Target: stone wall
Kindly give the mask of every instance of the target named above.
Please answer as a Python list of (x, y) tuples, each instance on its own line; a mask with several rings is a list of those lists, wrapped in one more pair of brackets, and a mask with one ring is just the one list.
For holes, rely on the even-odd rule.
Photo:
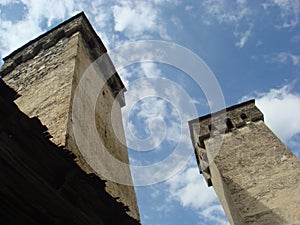
[[(129, 206), (129, 214), (135, 218), (139, 218), (137, 203), (131, 175), (124, 131), (121, 112), (121, 107), (122, 101), (119, 102), (107, 84), (106, 75), (110, 71), (114, 71), (114, 68), (109, 69), (112, 65), (107, 57), (104, 59), (100, 68), (97, 63), (93, 62), (83, 38), (78, 32), (78, 48), (72, 88), (72, 98), (70, 104), (71, 111), (68, 123), (66, 146), (78, 155), (78, 162), (85, 171), (90, 172), (95, 172), (103, 179), (108, 180), (106, 189), (114, 197), (118, 197), (120, 201)], [(73, 105), (75, 94), (80, 101), (80, 106)], [(79, 82), (84, 78), (87, 82), (82, 86)], [(79, 107), (84, 110), (78, 110), (74, 114), (74, 107)], [(95, 105), (92, 104), (93, 100), (92, 94), (95, 94)], [(74, 135), (74, 128), (80, 131)], [(84, 146), (80, 144), (81, 141), (85, 142)], [(96, 124), (96, 130), (93, 129)], [(112, 114), (114, 118), (112, 122)], [(111, 177), (114, 180), (110, 181)]]
[[(263, 115), (256, 107), (254, 101), (249, 101), (227, 109), (211, 116), (205, 116), (190, 122), (191, 129), (193, 133), (192, 137), (201, 171), (208, 180), (208, 184), (213, 186), (222, 204), (231, 224), (300, 224), (300, 218), (299, 210), (300, 200), (300, 162), (296, 157), (273, 133), (263, 122)], [(201, 166), (209, 164), (207, 168), (201, 168)], [(199, 163), (205, 159), (207, 164), (205, 162)]]
[(41, 224), (62, 225), (71, 224), (94, 225), (106, 225), (117, 224), (136, 225), (141, 224), (126, 213), (128, 208), (114, 198), (105, 190), (106, 182), (94, 174), (87, 174), (73, 161), (76, 157), (69, 151), (56, 145), (48, 139), (49, 137), (47, 129), (36, 117), (30, 118), (19, 110), (17, 106), (12, 102), (16, 96), (15, 92), (3, 83), (0, 78), (0, 181), (0, 222), (7, 225), (24, 224), (37, 225)]
[(35, 57), (15, 66), (15, 68), (3, 78), (6, 83), (15, 90), (17, 91), (20, 96), (16, 101), (16, 103), (24, 113), (30, 116), (38, 116), (42, 123), (48, 126), (49, 131), (53, 138), (52, 141), (60, 146), (65, 144), (66, 127), (69, 109), (69, 104), (71, 96), (71, 88), (72, 78), (75, 67), (75, 59), (77, 52), (77, 43), (76, 36), (72, 36), (70, 37), (65, 37), (60, 40), (53, 46), (46, 49), (41, 49), (40, 51)]
[[(49, 136), (56, 145), (65, 147), (76, 155), (76, 161), (85, 172), (94, 173), (102, 179), (107, 181), (105, 188), (110, 195), (129, 207), (128, 214), (139, 221), (139, 215), (135, 193), (132, 182), (121, 114), (121, 107), (125, 104), (123, 92), (125, 88), (106, 53), (106, 49), (83, 13), (80, 13), (23, 46), (4, 58), (4, 64), (0, 70), (3, 80), (17, 92), (19, 97), (15, 101), (19, 108), (30, 117), (37, 117), (48, 128)], [(73, 101), (79, 83), (86, 70), (92, 65), (94, 65), (96, 80), (89, 76), (90, 84), (96, 84), (99, 77), (101, 82), (94, 89), (103, 87), (97, 100), (96, 109), (90, 102), (89, 96), (84, 94), (80, 96), (81, 100), (89, 110), (74, 117), (74, 112), (77, 106), (73, 106)], [(103, 155), (102, 151), (106, 151), (120, 162), (124, 162), (126, 166), (121, 170), (107, 160)], [(128, 186), (109, 180), (110, 176), (105, 176), (104, 171), (112, 171), (120, 178), (125, 179)], [(74, 125), (79, 127), (79, 136), (88, 142), (88, 146), (80, 148), (73, 131)], [(106, 56), (103, 64), (93, 63), (102, 55)], [(96, 123), (97, 130), (90, 135), (86, 135), (93, 130), (88, 124)], [(112, 126), (111, 117), (112, 113), (116, 119), (114, 123), (115, 131)], [(87, 121), (89, 115), (95, 115), (95, 121)], [(104, 144), (103, 148), (96, 143), (99, 138)], [(90, 87), (83, 87), (86, 91), (90, 91)], [(110, 72), (114, 75), (110, 77)]]

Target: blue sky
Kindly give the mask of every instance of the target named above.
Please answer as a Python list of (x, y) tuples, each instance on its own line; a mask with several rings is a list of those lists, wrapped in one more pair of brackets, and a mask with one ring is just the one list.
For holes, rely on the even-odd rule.
[[(258, 106), (264, 112), (266, 123), (295, 154), (300, 158), (300, 83), (299, 79), (300, 71), (300, 0), (283, 0), (247, 1), (243, 0), (229, 1), (222, 0), (192, 1), (161, 0), (145, 1), (105, 1), (63, 0), (59, 1), (47, 0), (0, 0), (0, 53), (1, 59), (12, 51), (66, 19), (81, 11), (85, 12), (93, 26), (108, 49), (112, 50), (127, 43), (143, 40), (159, 40), (178, 44), (200, 57), (210, 69), (221, 89), (226, 105), (229, 106), (254, 97)], [(147, 170), (142, 174), (134, 173), (134, 180), (140, 185), (136, 187), (142, 223), (143, 225), (228, 224), (212, 188), (208, 188), (199, 173), (193, 154), (186, 122), (191, 119), (209, 113), (211, 109), (211, 103), (203, 88), (185, 72), (173, 66), (158, 62), (143, 62), (134, 64), (118, 71), (128, 90), (126, 97), (127, 106), (123, 110), (125, 128), (131, 163), (136, 166), (146, 167), (164, 162), (156, 171)], [(170, 163), (167, 159), (173, 155), (177, 156)], [(176, 167), (171, 175), (164, 172)], [(188, 59), (180, 59), (184, 62), (188, 63)]]

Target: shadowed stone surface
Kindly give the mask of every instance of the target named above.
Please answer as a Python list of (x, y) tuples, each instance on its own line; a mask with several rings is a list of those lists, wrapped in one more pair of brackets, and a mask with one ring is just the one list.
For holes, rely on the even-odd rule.
[(17, 106), (12, 102), (18, 94), (4, 84), (0, 78), (0, 181), (0, 223), (13, 225), (18, 224), (39, 224), (64, 225), (68, 224), (104, 225), (119, 224), (136, 225), (141, 224), (125, 212), (129, 209), (105, 191), (106, 181), (100, 179), (97, 175), (85, 173), (74, 161), (76, 157), (69, 151), (52, 143), (49, 139), (49, 134), (46, 127), (35, 117), (30, 118), (19, 110)]

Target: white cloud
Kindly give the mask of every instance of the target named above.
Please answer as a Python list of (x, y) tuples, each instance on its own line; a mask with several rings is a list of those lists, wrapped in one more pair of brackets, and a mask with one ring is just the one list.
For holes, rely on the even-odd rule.
[(249, 9), (246, 4), (248, 3), (244, 1), (238, 1), (235, 3), (231, 4), (223, 2), (221, 2), (217, 0), (209, 0), (211, 1), (207, 1), (203, 2), (203, 5), (209, 14), (215, 18), (220, 23), (224, 23), (229, 24), (234, 23), (238, 23), (247, 18), (247, 17), (250, 13)]
[(289, 85), (286, 85), (278, 89), (271, 89), (265, 93), (255, 93), (251, 95), (243, 97), (242, 101), (251, 98), (256, 98), (256, 104), (258, 107), (264, 114), (265, 118), (265, 122), (271, 129), (281, 140), (287, 144), (294, 136), (300, 133), (300, 119), (299, 115), (300, 109), (300, 93), (294, 92), (292, 88), (293, 84)]
[(133, 35), (138, 35), (142, 33), (146, 30), (150, 31), (154, 29), (156, 24), (157, 16), (157, 12), (156, 12), (151, 4), (145, 2), (141, 2), (136, 5), (130, 2), (124, 2), (120, 5), (117, 5), (113, 6), (113, 12), (115, 20), (115, 30), (118, 31), (127, 31), (131, 33), (131, 32), (136, 34)]
[(143, 62), (145, 63), (141, 63), (141, 67), (146, 77), (155, 76), (161, 76), (162, 74), (161, 70), (157, 67), (155, 63), (151, 62)]
[(234, 32), (234, 34), (235, 36), (240, 38), (240, 39), (237, 43), (236, 41), (236, 46), (240, 48), (241, 48), (245, 45), (249, 38), (252, 32), (253, 24), (250, 24), (248, 29), (244, 32)]
[(56, 0), (41, 0), (37, 1), (33, 0), (22, 0), (23, 4), (27, 7), (28, 11), (28, 20), (32, 20), (38, 22), (42, 22), (39, 20), (44, 19), (48, 20), (47, 21), (47, 27), (51, 26), (54, 20), (61, 20), (67, 17), (71, 14), (73, 13), (74, 7), (74, 2), (70, 0), (54, 1)]
[[(199, 213), (201, 215), (199, 216), (204, 216), (207, 220), (212, 221), (219, 225), (229, 225), (229, 223), (226, 219), (225, 221), (224, 218), (220, 217), (220, 215), (224, 215), (224, 212), (222, 206), (218, 204), (219, 205), (213, 205), (203, 210)], [(205, 223), (204, 223), (202, 224), (207, 224)]]
[[(143, 151), (152, 150), (153, 154), (159, 151), (169, 152), (167, 158), (160, 159), (155, 162), (159, 168), (153, 171), (150, 167), (148, 171), (142, 173), (137, 173), (133, 175), (136, 182), (148, 182), (156, 177), (160, 180), (165, 180), (183, 168), (193, 153), (189, 135), (189, 130), (187, 121), (195, 117), (197, 113), (196, 109), (190, 109), (194, 104), (192, 99), (183, 89), (179, 83), (170, 80), (163, 76), (164, 70), (164, 65), (148, 62), (127, 68), (125, 76), (128, 83), (126, 97), (126, 106), (122, 109), (125, 131), (129, 148), (137, 150), (143, 149)], [(141, 133), (148, 139), (140, 140)], [(131, 127), (133, 119), (138, 121)], [(126, 130), (131, 128), (132, 132)], [(142, 157), (140, 153), (137, 157)], [(126, 125), (127, 121), (131, 122)]]
[(207, 185), (201, 176), (200, 176), (198, 168), (194, 167), (188, 169), (169, 180), (167, 182), (170, 186), (170, 192), (171, 196), (178, 201), (185, 207), (190, 207), (196, 209), (204, 208), (209, 205), (213, 203), (217, 200), (216, 194), (212, 188), (208, 188)]
[(269, 10), (269, 8), (277, 8), (280, 10), (281, 24), (280, 24), (275, 27), (280, 28), (294, 28), (298, 25), (299, 21), (300, 9), (300, 4), (298, 0), (268, 0), (260, 5), (266, 10)]
[[(165, 29), (159, 21), (159, 11), (153, 2), (135, 1), (132, 2), (128, 1), (123, 1), (118, 4), (113, 6), (112, 8), (114, 19), (115, 26), (114, 27), (115, 31), (123, 32), (128, 38), (133, 39), (140, 37), (144, 37), (152, 33), (159, 33), (160, 36), (164, 38), (169, 39)], [(159, 3), (161, 4), (163, 2), (158, 2)]]
[(37, 26), (35, 22), (30, 20), (22, 21), (20, 21), (14, 24), (10, 21), (5, 21), (5, 20), (1, 22), (0, 27), (0, 46), (1, 56), (4, 56), (8, 54), (12, 51), (20, 47), (24, 44), (29, 40), (33, 39), (34, 36), (36, 36), (42, 32), (41, 27)]
[[(126, 98), (127, 104), (122, 110), (126, 136), (128, 141), (128, 146), (136, 150), (143, 149), (143, 151), (156, 148), (159, 149), (162, 141), (172, 142), (171, 143), (189, 140), (188, 133), (188, 129), (186, 134), (188, 134), (181, 137), (182, 123), (180, 120), (180, 115), (178, 115), (176, 109), (171, 106), (170, 103), (163, 98), (164, 94), (157, 90), (151, 81), (147, 81), (147, 79), (141, 79), (136, 83), (134, 83), (129, 86)], [(141, 131), (146, 134), (148, 134), (146, 139), (139, 139), (138, 135)], [(134, 126), (131, 120), (135, 120)], [(143, 127), (140, 123), (144, 123)]]
[[(34, 0), (21, 0), (22, 3), (26, 9), (23, 13), (24, 13), (23, 19), (16, 22), (14, 22), (7, 20), (1, 16), (0, 33), (0, 54), (3, 56), (20, 47), (27, 42), (40, 34), (44, 31), (41, 26), (41, 25), (45, 20), (48, 27), (52, 25), (54, 20), (61, 20), (69, 16), (73, 13), (74, 9), (74, 5), (73, 1), (69, 0), (58, 1), (48, 0), (32, 1)], [(4, 3), (8, 3), (5, 0)], [(12, 2), (15, 3), (15, 1)]]
[(233, 33), (235, 37), (239, 39), (236, 43), (236, 47), (242, 48), (246, 43), (251, 35), (253, 27), (253, 23), (252, 12), (246, 1), (242, 0), (238, 0), (233, 3), (221, 2), (217, 0), (211, 0), (209, 1), (205, 1), (201, 4), (203, 5), (206, 17), (204, 19), (207, 21), (206, 24), (211, 24), (210, 20), (215, 19), (220, 24), (228, 25), (234, 29)]
[(23, 20), (15, 21), (14, 22), (7, 18), (4, 14), (0, 14), (0, 54), (2, 57), (44, 32), (52, 26), (60, 22), (81, 11), (84, 11), (88, 17), (101, 38), (108, 49), (113, 48), (129, 40), (135, 40), (143, 38), (152, 38), (154, 34), (159, 36), (164, 39), (171, 40), (167, 32), (166, 24), (162, 23), (161, 6), (169, 2), (164, 0), (152, 1), (99, 1), (86, 2), (81, 0), (64, 0), (60, 1), (50, 0), (42, 0), (38, 1), (32, 0), (22, 0), (18, 1), (0, 0), (0, 5), (6, 5), (16, 3), (24, 5), (24, 9), (18, 13), (23, 15), (17, 16)]
[(269, 54), (264, 56), (265, 61), (270, 64), (279, 63), (292, 63), (294, 65), (300, 65), (300, 55), (296, 55), (289, 52), (278, 52), (280, 53)]
[[(165, 125), (164, 120), (166, 116), (166, 109), (167, 105), (163, 100), (156, 98), (160, 96), (152, 82), (146, 78), (141, 78), (128, 83), (128, 90), (125, 95), (126, 99), (126, 106), (122, 110), (124, 125), (126, 136), (128, 143), (128, 147), (132, 149), (139, 150), (143, 149), (143, 151), (153, 149), (159, 146), (159, 145), (166, 135), (166, 129)], [(141, 131), (148, 137), (142, 138), (138, 135)], [(132, 77), (132, 73), (128, 76)], [(139, 124), (143, 122), (143, 126)], [(135, 119), (133, 124), (132, 119)], [(151, 68), (152, 71), (155, 68)]]
[(197, 211), (200, 216), (204, 216), (207, 220), (212, 221), (218, 222), (218, 224), (228, 224), (227, 220), (225, 219), (223, 210), (218, 201), (217, 197), (213, 188), (208, 188), (206, 183), (203, 178), (200, 174), (197, 166), (193, 166), (186, 169), (182, 172), (178, 174), (171, 179), (166, 182), (169, 186), (169, 200), (177, 201), (184, 207), (190, 208), (193, 210)]
[[(203, 9), (203, 17), (202, 19), (204, 24), (210, 25), (215, 24), (211, 21), (216, 20), (220, 24), (225, 25), (230, 27), (234, 30), (233, 34), (239, 40), (235, 43), (237, 47), (242, 48), (249, 40), (253, 32), (254, 25), (258, 22), (257, 12), (260, 11), (253, 5), (249, 4), (249, 1), (241, 0), (232, 1), (228, 2), (216, 0), (209, 0), (207, 1), (203, 1), (202, 5)], [(293, 29), (299, 24), (300, 8), (300, 2), (297, 0), (266, 0), (260, 4), (262, 7), (263, 11), (268, 12), (262, 15), (258, 18), (268, 17), (272, 16), (272, 19), (276, 25), (274, 26), (280, 29), (283, 28)]]
[(136, 127), (132, 126), (130, 127), (133, 132), (126, 131), (129, 146), (145, 147), (147, 143), (143, 142), (137, 146), (135, 144), (140, 142), (134, 134), (138, 134), (143, 128), (145, 133), (149, 134), (148, 144), (153, 147), (158, 145), (162, 140), (162, 138), (169, 143), (177, 143), (177, 142), (190, 144), (189, 131), (187, 124), (187, 121), (196, 116), (196, 109), (191, 108), (194, 104), (192, 99), (179, 84), (163, 77), (162, 71), (159, 66), (161, 64), (157, 64), (150, 62), (145, 62), (120, 71), (120, 75), (125, 77), (125, 82), (127, 83), (126, 106), (122, 109), (125, 130), (129, 128), (129, 126), (125, 124), (134, 119), (137, 121), (142, 121), (147, 125), (143, 126), (139, 123), (135, 123)]

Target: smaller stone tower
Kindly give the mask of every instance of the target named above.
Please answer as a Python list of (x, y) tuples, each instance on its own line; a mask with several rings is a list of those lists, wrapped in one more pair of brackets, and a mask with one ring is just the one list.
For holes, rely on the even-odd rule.
[(255, 105), (254, 99), (246, 102), (230, 107), (225, 110), (201, 117), (193, 120), (189, 122), (191, 136), (196, 156), (200, 171), (204, 176), (209, 186), (213, 186), (218, 196), (228, 218), (231, 224), (300, 224), (300, 162), (297, 158), (275, 135), (265, 124), (263, 120), (263, 115)]

